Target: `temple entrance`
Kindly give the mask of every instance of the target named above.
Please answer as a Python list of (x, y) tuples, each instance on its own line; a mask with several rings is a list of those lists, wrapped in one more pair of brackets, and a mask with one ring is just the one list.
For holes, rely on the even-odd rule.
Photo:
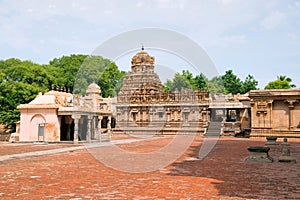
[(221, 108), (212, 108), (211, 111), (211, 121), (214, 122), (222, 122), (226, 115), (225, 112), (226, 114), (226, 110)]
[(74, 121), (71, 117), (71, 116), (64, 115), (62, 116), (61, 117), (60, 134), (60, 141), (73, 141), (74, 137)]

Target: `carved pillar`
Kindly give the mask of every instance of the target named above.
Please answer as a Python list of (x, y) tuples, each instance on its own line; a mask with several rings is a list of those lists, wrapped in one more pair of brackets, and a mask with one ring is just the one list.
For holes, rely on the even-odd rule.
[(73, 142), (74, 144), (78, 144), (78, 133), (79, 135), (78, 131), (78, 127), (80, 116), (78, 115), (72, 115), (72, 117), (74, 120), (74, 137)]
[(299, 101), (297, 100), (285, 100), (287, 101), (284, 101), (288, 103), (289, 113), (289, 130), (293, 129), (294, 128), (294, 124), (293, 126), (294, 122), (293, 116), (294, 114), (294, 103), (296, 103)]

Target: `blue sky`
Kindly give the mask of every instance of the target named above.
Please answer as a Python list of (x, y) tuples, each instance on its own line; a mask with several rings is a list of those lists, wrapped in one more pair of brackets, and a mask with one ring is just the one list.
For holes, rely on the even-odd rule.
[[(42, 64), (54, 58), (77, 53), (86, 54), (91, 54), (95, 48), (115, 35), (136, 29), (151, 27), (173, 30), (186, 36), (198, 43), (207, 53), (214, 63), (220, 75), (228, 69), (232, 69), (242, 80), (251, 73), (258, 81), (261, 89), (270, 81), (275, 80), (277, 75), (285, 75), (292, 78), (295, 84), (300, 88), (300, 0), (294, 0), (172, 0), (150, 0), (146, 1), (136, 0), (127, 1), (107, 0), (82, 0), (78, 1), (72, 0), (57, 1), (53, 0), (36, 1), (32, 0), (25, 1), (19, 0), (0, 0), (0, 59), (6, 59), (12, 57), (30, 60)], [(171, 58), (165, 65), (169, 65), (174, 69), (188, 68), (188, 64)], [(115, 62), (125, 69), (129, 68), (131, 55), (129, 55), (126, 63), (124, 58)], [(155, 54), (157, 63), (161, 59)]]

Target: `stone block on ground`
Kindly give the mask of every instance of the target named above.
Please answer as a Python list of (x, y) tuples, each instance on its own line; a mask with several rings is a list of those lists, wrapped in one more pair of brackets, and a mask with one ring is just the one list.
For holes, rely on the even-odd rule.
[(266, 141), (265, 145), (278, 145), (277, 141), (276, 143), (277, 137), (269, 136), (267, 138), (266, 136), (267, 142)]
[(273, 162), (273, 158), (269, 156), (268, 151), (269, 153), (270, 148), (266, 146), (251, 146), (247, 148), (250, 154), (245, 160), (247, 162)]

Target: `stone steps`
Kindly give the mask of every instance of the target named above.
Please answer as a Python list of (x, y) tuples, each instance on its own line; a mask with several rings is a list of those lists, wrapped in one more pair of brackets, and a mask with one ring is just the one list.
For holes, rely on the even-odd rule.
[(205, 135), (205, 137), (220, 137), (221, 130), (222, 124), (222, 122), (210, 122), (210, 124)]

